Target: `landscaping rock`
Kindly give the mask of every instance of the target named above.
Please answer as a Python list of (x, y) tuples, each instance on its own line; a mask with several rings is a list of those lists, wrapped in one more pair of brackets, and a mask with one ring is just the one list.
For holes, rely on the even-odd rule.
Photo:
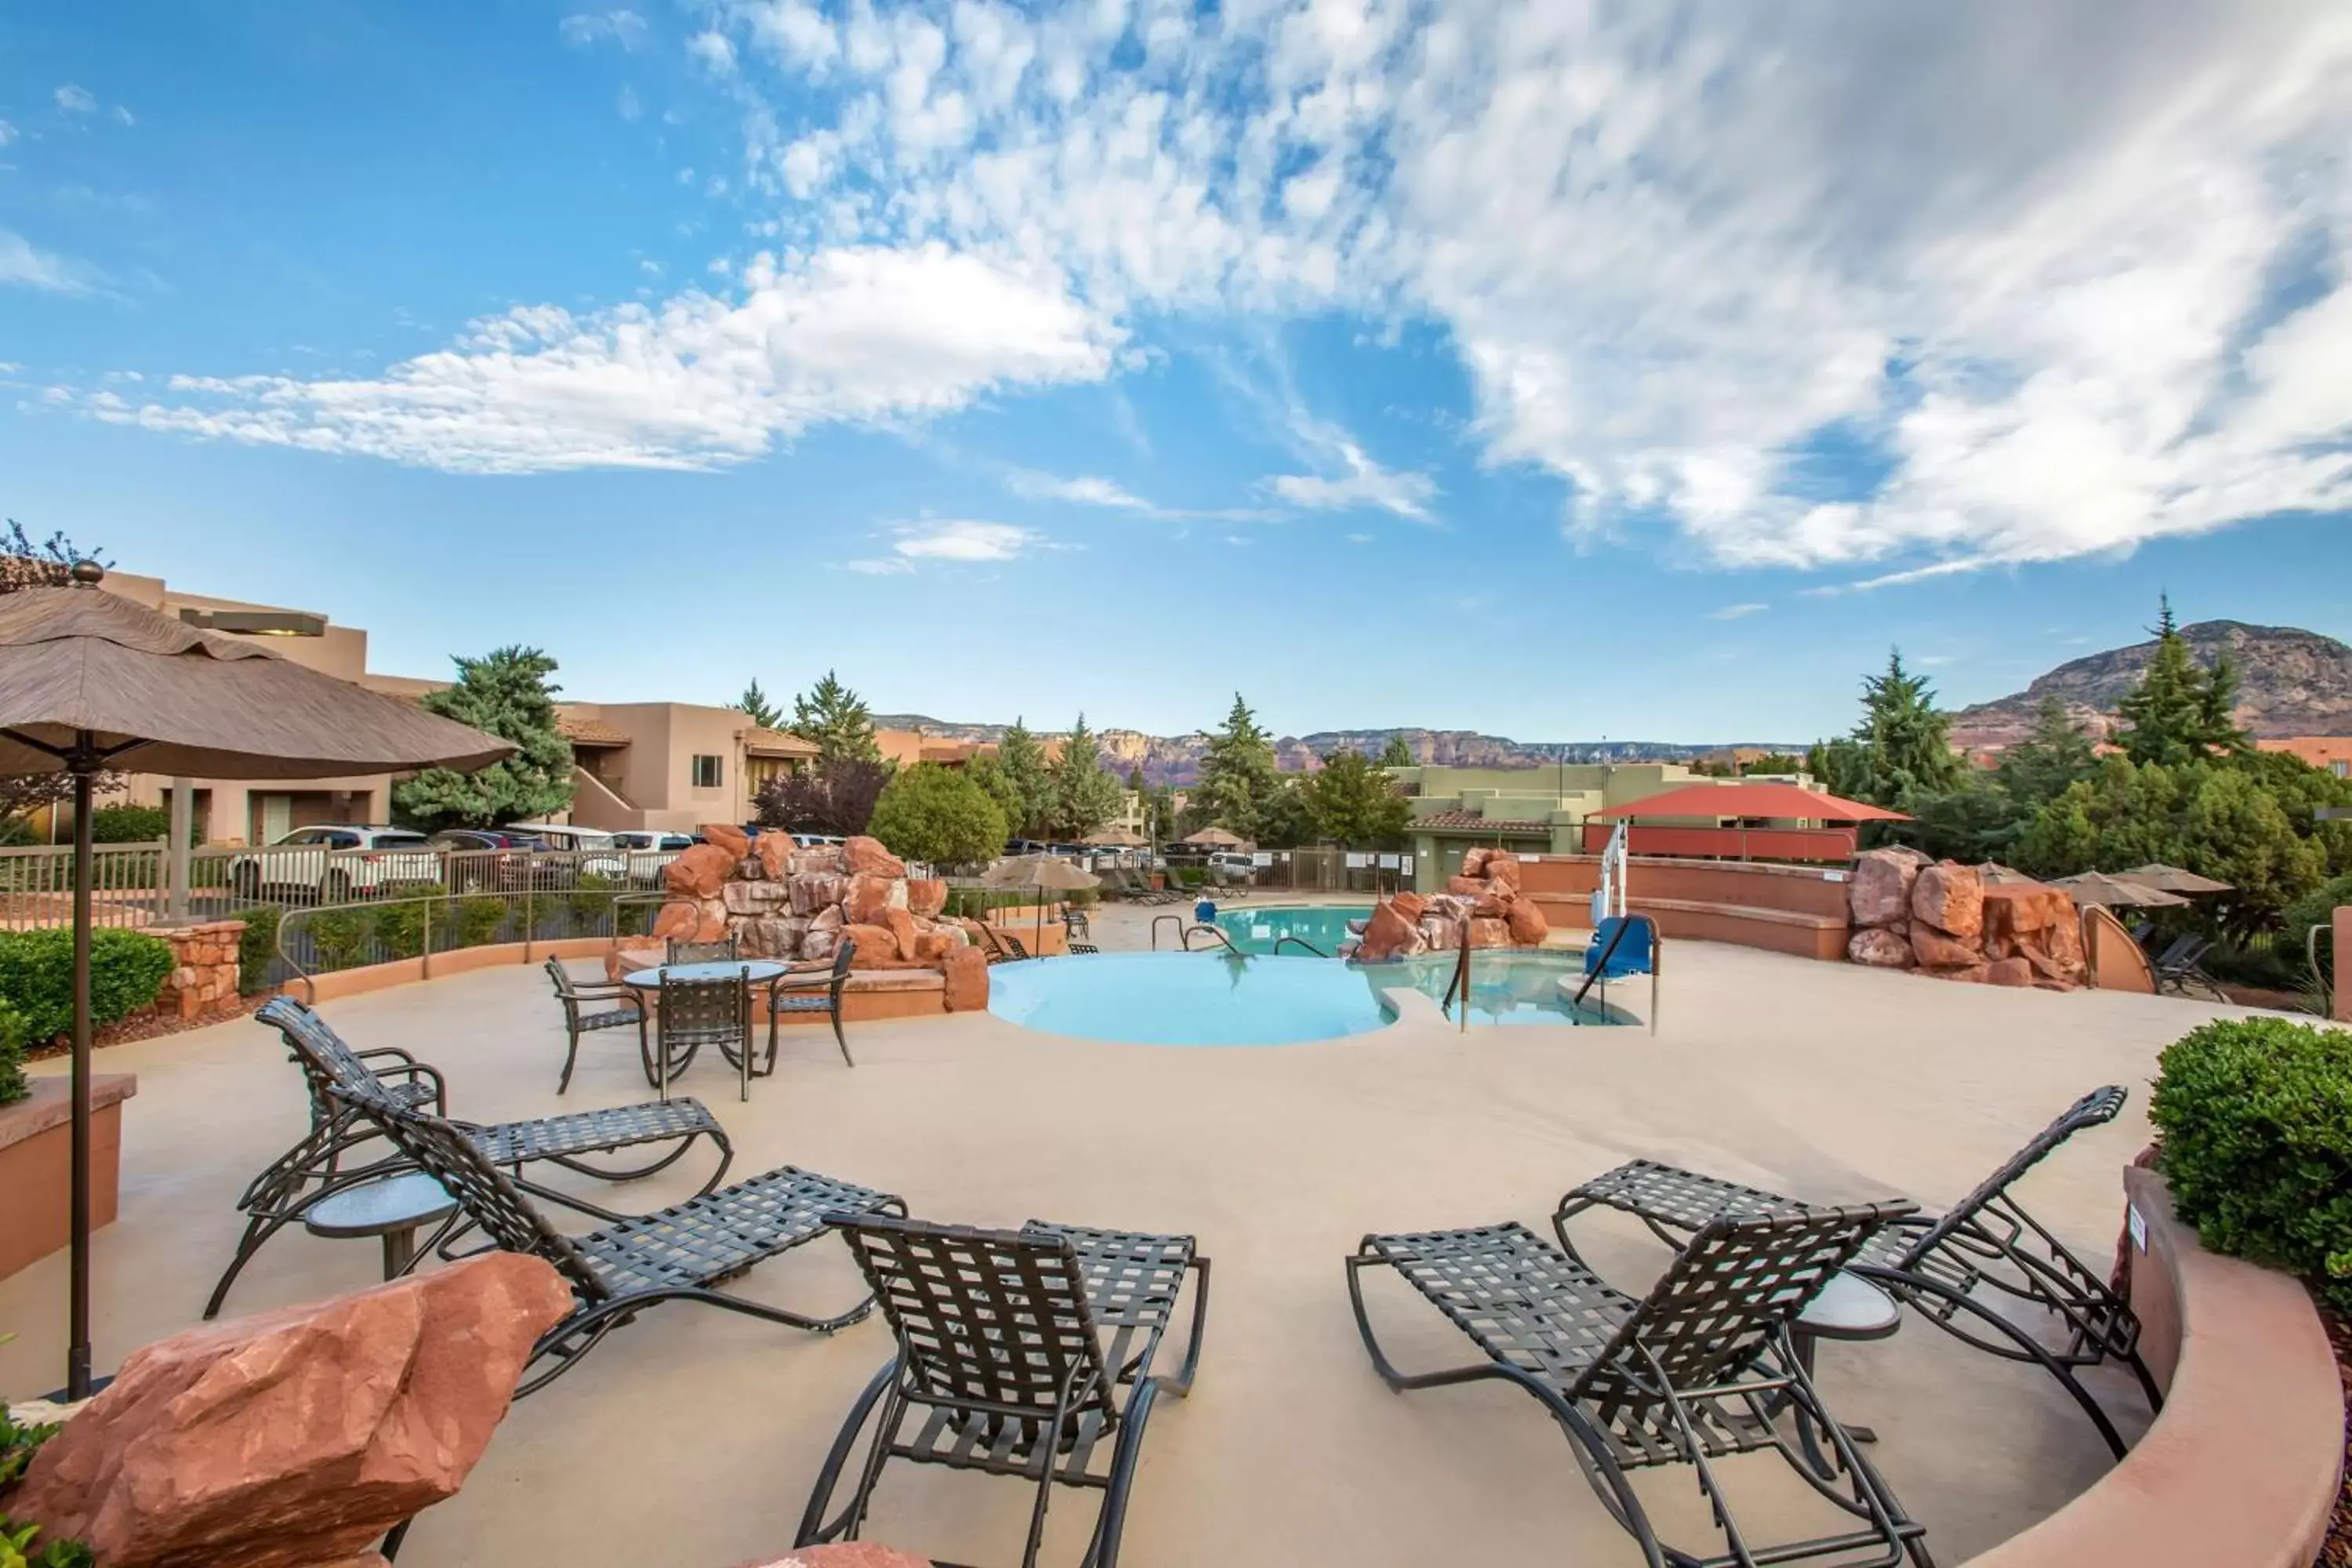
[(909, 879), (906, 884), (907, 907), (910, 913), (925, 919), (936, 918), (943, 911), (949, 887), (942, 879)]
[(724, 907), (730, 915), (766, 916), (792, 900), (788, 884), (770, 881), (733, 880), (724, 884), (720, 896)]
[(882, 923), (891, 931), (896, 942), (896, 956), (911, 961), (923, 957), (919, 950), (920, 932), (913, 916), (905, 909), (888, 908), (883, 910)]
[(846, 919), (853, 923), (878, 923), (883, 911), (896, 905), (904, 907), (904, 881), (864, 873), (851, 875), (842, 904)]
[(1466, 874), (1458, 874), (1448, 879), (1445, 889), (1447, 894), (1472, 900), (1483, 897), (1486, 891), (1486, 883), (1483, 878)]
[(1973, 938), (1981, 931), (1983, 921), (1983, 886), (1980, 873), (1974, 868), (1945, 860), (1921, 868), (1911, 890), (1911, 911), (1915, 921), (1922, 921), (1957, 938)]
[(700, 900), (697, 906), (698, 921), (692, 940), (701, 942), (717, 942), (728, 934), (729, 923), (727, 908), (722, 899), (712, 898)]
[(967, 945), (947, 954), (941, 965), (945, 974), (944, 1005), (949, 1012), (985, 1012), (988, 1004), (989, 984), (985, 956), (978, 948)]
[(673, 893), (694, 898), (716, 898), (741, 858), (713, 844), (692, 845), (664, 868), (665, 886)]
[(1460, 869), (1461, 875), (1471, 879), (1484, 877), (1486, 865), (1490, 858), (1499, 853), (1497, 849), (1483, 846), (1475, 846), (1465, 851)]
[(889, 967), (898, 961), (897, 933), (885, 925), (853, 923), (842, 927), (838, 937), (856, 942), (856, 950), (852, 961), (853, 970)]
[(791, 873), (793, 857), (797, 846), (792, 836), (779, 829), (767, 829), (752, 844), (753, 852), (761, 863), (762, 878), (771, 880), (785, 880)]
[(1548, 937), (1549, 929), (1548, 921), (1537, 904), (1532, 900), (1521, 899), (1511, 902), (1505, 919), (1511, 942), (1521, 946), (1540, 946)]
[(1400, 890), (1391, 896), (1390, 901), (1408, 921), (1418, 924), (1422, 919), (1426, 908), (1424, 901), (1419, 895), (1409, 890)]
[(685, 900), (674, 899), (659, 906), (649, 933), (655, 941), (664, 942), (673, 940), (696, 940), (695, 933), (700, 926), (700, 912), (698, 903)]
[(1918, 858), (1914, 850), (1882, 848), (1864, 852), (1856, 857), (1847, 891), (1853, 923), (1866, 927), (1889, 926), (1907, 919), (1912, 887), (1918, 871)]
[(1853, 932), (1848, 941), (1848, 956), (1853, 962), (1870, 966), (1895, 969), (1910, 968), (1916, 961), (1907, 936), (1885, 927), (1864, 927)]
[(795, 872), (787, 881), (793, 910), (796, 914), (814, 915), (824, 909), (840, 904), (845, 889), (845, 879), (836, 872)]
[(837, 903), (826, 905), (817, 910), (809, 919), (809, 931), (835, 931), (845, 922), (843, 911)]
[(814, 924), (801, 938), (799, 954), (803, 960), (826, 960), (833, 957), (838, 935), (837, 927), (820, 928)]
[(1425, 951), (1449, 952), (1459, 951), (1463, 933), (1463, 922), (1459, 920), (1442, 913), (1431, 913), (1423, 917), (1419, 926), (1427, 945)]
[(1987, 965), (1986, 983), (1998, 985), (2023, 987), (2032, 985), (2036, 977), (2032, 964), (2025, 957), (2011, 957), (1998, 960)]
[(1981, 894), (1983, 928), (1988, 936), (2010, 937), (2042, 931), (2073, 915), (2072, 899), (2063, 890), (2036, 884), (2006, 884), (1983, 887)]
[(698, 825), (696, 830), (708, 844), (726, 850), (733, 861), (740, 862), (751, 853), (752, 839), (745, 830), (734, 824), (711, 823)]
[(553, 1268), (533, 1257), (494, 1253), (358, 1293), (181, 1333), (132, 1352), (110, 1385), (39, 1452), (7, 1509), (14, 1521), (40, 1524), (47, 1537), (80, 1539), (108, 1568), (304, 1568), (364, 1559), (387, 1529), (457, 1492), (503, 1415), (534, 1340), (572, 1309), (572, 1292)]
[(1982, 955), (1975, 947), (1945, 935), (1929, 925), (1915, 922), (1910, 931), (1910, 945), (1919, 966), (1928, 968), (1982, 965)]
[(1491, 854), (1481, 868), (1480, 873), (1491, 882), (1507, 884), (1515, 896), (1522, 888), (1522, 868), (1515, 855), (1496, 851)]
[(895, 879), (903, 879), (908, 875), (905, 864), (877, 839), (864, 836), (850, 837), (842, 847), (845, 862), (849, 871)]
[(666, 961), (666, 952), (658, 948), (628, 949), (617, 947), (607, 948), (604, 957), (604, 969), (608, 980), (618, 982), (626, 974), (659, 966)]
[(1419, 929), (1391, 900), (1375, 906), (1359, 946), (1359, 960), (1367, 963), (1382, 963), (1414, 955), (1424, 950)]
[(1923, 968), (1918, 972), (1933, 978), (1958, 982), (1979, 984), (1986, 982), (1990, 966), (1982, 962), (1974, 964), (1937, 968)]
[(794, 873), (841, 873), (845, 871), (845, 858), (841, 846), (819, 845), (797, 848), (792, 857), (791, 868)]
[(1507, 924), (1501, 919), (1474, 918), (1469, 921), (1470, 933), (1470, 943), (1473, 948), (1497, 948), (1510, 945), (1510, 935)]

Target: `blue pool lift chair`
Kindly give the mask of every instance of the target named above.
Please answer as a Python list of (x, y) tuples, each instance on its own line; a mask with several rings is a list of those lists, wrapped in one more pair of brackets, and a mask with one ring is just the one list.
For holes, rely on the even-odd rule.
[(1636, 913), (1603, 918), (1596, 923), (1594, 935), (1584, 954), (1585, 981), (1573, 998), (1579, 1006), (1596, 984), (1601, 987), (1602, 1005), (1606, 1007), (1608, 982), (1647, 973), (1653, 982), (1648, 1026), (1654, 1036), (1657, 1026), (1659, 974), (1663, 939), (1653, 918)]

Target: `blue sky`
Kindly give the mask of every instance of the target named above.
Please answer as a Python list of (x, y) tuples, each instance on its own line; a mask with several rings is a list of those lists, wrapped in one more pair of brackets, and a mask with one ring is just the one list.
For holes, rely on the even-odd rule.
[(1956, 703), (2000, 695), (2066, 657), (2133, 638), (2167, 587), (2184, 616), (2294, 624), (2352, 637), (2351, 13), (2336, 5), (2179, 5), (2124, 26), (2093, 0), (1950, 7), (1538, 5), (1488, 0), (1091, 0), (1071, 6), (718, 0), (684, 5), (194, 3), (117, 17), (20, 1), (0, 5), (0, 511), (196, 591), (297, 604), (372, 630), (378, 668), (416, 675), (509, 640), (545, 646), (577, 697), (727, 700), (750, 675), (786, 692), (832, 666), (886, 710), (1177, 731), (1215, 722), (1237, 686), (1277, 730), (1419, 723), (1539, 738), (1802, 739), (1848, 723), (1857, 679), (1898, 641)]

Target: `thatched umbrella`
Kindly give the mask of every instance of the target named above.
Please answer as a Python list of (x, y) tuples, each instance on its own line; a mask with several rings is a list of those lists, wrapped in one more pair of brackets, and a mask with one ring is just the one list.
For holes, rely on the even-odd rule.
[(1063, 891), (1100, 887), (1097, 879), (1067, 861), (1047, 854), (1040, 853), (1006, 858), (991, 867), (982, 878), (984, 886), (1031, 889), (1039, 893), (1036, 920), (1036, 936), (1041, 947), (1045, 891)]
[(2109, 907), (2168, 908), (2187, 906), (2190, 900), (2143, 883), (2096, 872), (2086, 872), (2073, 876), (2049, 879), (2045, 885), (2068, 892), (2078, 904), (2095, 904)]
[(103, 570), (87, 561), (73, 567), (74, 586), (30, 589), (0, 597), (0, 773), (68, 773), (75, 783), (70, 1311), (67, 1396), (78, 1400), (90, 1392), (89, 1243), (90, 1093), (91, 782), (107, 769), (186, 777), (246, 778), (335, 777), (443, 765), (470, 770), (511, 754), (514, 746), (410, 704), (291, 663), (252, 643), (207, 634), (98, 587)]
[(1181, 839), (1184, 844), (1206, 847), (1249, 848), (1249, 841), (1224, 828), (1210, 826)]
[(2166, 892), (2183, 895), (2207, 895), (2235, 891), (2233, 885), (2164, 863), (2150, 863), (2113, 874), (2118, 879), (2142, 884)]

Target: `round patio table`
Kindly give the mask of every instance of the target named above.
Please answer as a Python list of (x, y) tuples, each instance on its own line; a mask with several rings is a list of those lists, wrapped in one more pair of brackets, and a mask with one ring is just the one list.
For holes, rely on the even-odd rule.
[[(732, 959), (664, 965), (625, 973), (621, 983), (635, 991), (658, 993), (666, 976), (684, 981), (719, 981), (741, 978), (751, 987), (767, 988), (772, 1000), (774, 985), (791, 972), (791, 965), (772, 960)], [(721, 1050), (730, 1065), (744, 1073), (743, 1093), (748, 1100), (750, 1070), (746, 1065), (752, 1047), (748, 1033), (740, 1047), (741, 1056)], [(692, 1059), (692, 1047), (683, 1059), (677, 1063), (674, 1070), (682, 1071)]]
[[(1790, 1324), (1790, 1337), (1798, 1362), (1810, 1380), (1813, 1371), (1816, 1342), (1822, 1339), (1857, 1342), (1880, 1340), (1892, 1336), (1901, 1326), (1902, 1310), (1891, 1296), (1872, 1282), (1849, 1271), (1837, 1272)], [(1838, 1466), (1820, 1451), (1811, 1424), (1801, 1415), (1798, 1420), (1800, 1444), (1818, 1474), (1834, 1478)], [(1845, 1423), (1843, 1433), (1854, 1442), (1874, 1442), (1877, 1435), (1868, 1427)]]
[(305, 1226), (315, 1235), (331, 1238), (381, 1237), (385, 1280), (397, 1279), (408, 1270), (415, 1257), (415, 1234), (419, 1226), (447, 1219), (458, 1206), (434, 1177), (422, 1172), (412, 1172), (348, 1187), (314, 1203), (303, 1215)]

